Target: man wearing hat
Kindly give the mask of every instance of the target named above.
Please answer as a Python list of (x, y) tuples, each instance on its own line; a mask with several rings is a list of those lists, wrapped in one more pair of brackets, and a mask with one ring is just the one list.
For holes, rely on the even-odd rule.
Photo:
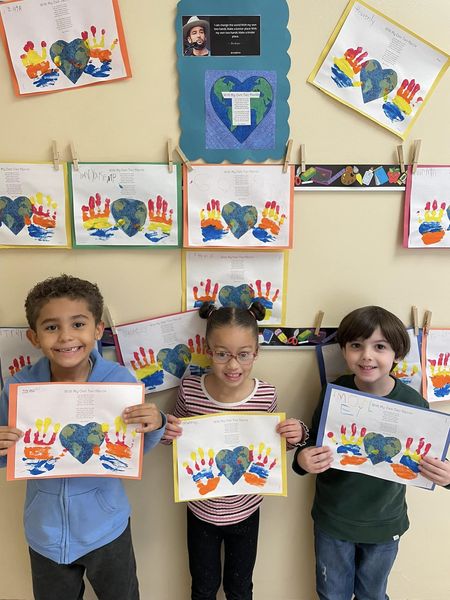
[(210, 52), (207, 46), (209, 34), (209, 22), (196, 16), (191, 16), (183, 27), (184, 53), (185, 56), (209, 56)]

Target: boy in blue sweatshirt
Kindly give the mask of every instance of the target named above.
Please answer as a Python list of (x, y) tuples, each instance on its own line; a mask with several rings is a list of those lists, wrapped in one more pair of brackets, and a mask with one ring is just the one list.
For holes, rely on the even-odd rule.
[[(29, 546), (35, 600), (82, 600), (84, 590), (83, 575), (87, 577), (100, 600), (139, 600), (139, 594), (136, 567), (130, 532), (130, 506), (121, 480), (117, 478), (78, 477), (28, 480), (24, 514), (25, 533)], [(9, 383), (63, 382), (136, 382), (126, 368), (102, 358), (95, 348), (105, 326), (102, 321), (103, 299), (97, 285), (66, 274), (39, 283), (28, 294), (25, 305), (29, 328), (27, 335), (33, 346), (41, 349), (44, 356), (34, 365), (26, 367), (6, 381), (0, 402), (0, 466), (5, 467), (7, 450), (23, 436), (23, 432), (8, 425)], [(122, 416), (125, 423), (138, 423), (136, 431), (144, 434), (144, 453), (158, 443), (164, 432), (166, 419), (153, 403), (127, 407)]]

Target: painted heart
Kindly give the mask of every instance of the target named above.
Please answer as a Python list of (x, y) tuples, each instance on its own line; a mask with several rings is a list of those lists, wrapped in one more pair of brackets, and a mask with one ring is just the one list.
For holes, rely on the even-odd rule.
[(50, 55), (54, 63), (58, 68), (72, 83), (76, 83), (83, 73), (89, 61), (90, 56), (89, 51), (81, 38), (76, 38), (69, 43), (63, 40), (59, 40), (53, 43), (50, 48)]
[(18, 197), (14, 200), (6, 196), (0, 196), (0, 225), (5, 224), (15, 236), (25, 227), (25, 217), (31, 218), (32, 212), (32, 205), (28, 197), (22, 196)]
[(188, 347), (184, 344), (179, 344), (172, 348), (164, 348), (159, 351), (157, 355), (157, 360), (162, 366), (164, 370), (178, 378), (182, 378), (191, 360), (191, 353)]
[(248, 308), (252, 302), (254, 297), (254, 291), (248, 284), (243, 284), (237, 287), (230, 285), (225, 285), (220, 289), (218, 297), (222, 306), (229, 306), (239, 308)]
[(250, 454), (249, 448), (243, 446), (239, 446), (231, 450), (227, 449), (223, 449), (218, 452), (215, 458), (216, 464), (220, 472), (234, 485), (243, 475), (247, 470), (251, 462), (249, 454)]
[(392, 463), (392, 458), (398, 454), (401, 450), (401, 443), (399, 439), (394, 437), (386, 437), (381, 434), (372, 432), (365, 435), (364, 440), (364, 447), (368, 457), (374, 465), (384, 462)]
[(256, 224), (258, 215), (257, 210), (254, 206), (246, 205), (248, 206), (242, 206), (234, 202), (229, 202), (222, 207), (222, 216), (229, 227), (230, 230), (237, 239), (241, 238), (245, 233), (253, 228)]
[(70, 454), (82, 464), (85, 464), (92, 456), (96, 448), (100, 447), (104, 440), (105, 435), (100, 423), (92, 422), (85, 425), (75, 424), (68, 424), (60, 431), (59, 438), (62, 446), (67, 449)]
[(387, 96), (397, 85), (397, 73), (392, 69), (383, 69), (377, 60), (372, 59), (365, 62), (360, 72), (361, 90), (364, 103), (368, 103), (381, 97)]
[(128, 237), (132, 237), (142, 230), (147, 217), (147, 208), (145, 203), (139, 200), (121, 198), (113, 201), (111, 205), (111, 212), (115, 220), (118, 227), (123, 230)]
[[(260, 76), (253, 76), (241, 81), (232, 76), (222, 76), (211, 86), (210, 98), (212, 106), (218, 117), (227, 128), (240, 143), (244, 142), (253, 131), (263, 120), (272, 107), (273, 101), (273, 90), (271, 85), (268, 80)], [(259, 97), (250, 98), (250, 125), (233, 125), (232, 114), (232, 99), (223, 97), (223, 92), (254, 92), (259, 93)]]

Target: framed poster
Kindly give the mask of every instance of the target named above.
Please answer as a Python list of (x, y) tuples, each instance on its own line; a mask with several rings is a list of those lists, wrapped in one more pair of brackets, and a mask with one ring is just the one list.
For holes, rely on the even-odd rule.
[(328, 446), (333, 452), (332, 468), (360, 473), (399, 483), (421, 487), (431, 490), (436, 486), (420, 474), (419, 465), (422, 458), (429, 453), (443, 460), (446, 456), (450, 440), (450, 415), (432, 410), (378, 397), (358, 391), (329, 384), (326, 391), (317, 439), (317, 446)]
[(10, 384), (9, 425), (23, 431), (24, 435), (7, 453), (7, 480), (50, 478), (57, 477), (117, 477), (135, 479), (141, 479), (143, 449), (142, 434), (136, 434), (136, 426), (125, 424), (121, 416), (126, 407), (144, 402), (144, 386), (137, 383), (66, 383)]
[(173, 448), (174, 485), (176, 502), (228, 496), (239, 494), (258, 494), (287, 496), (286, 461), (286, 440), (276, 432), (276, 427), (285, 417), (284, 413), (232, 413), (228, 412), (181, 419), (183, 430), (182, 435), (174, 440)]

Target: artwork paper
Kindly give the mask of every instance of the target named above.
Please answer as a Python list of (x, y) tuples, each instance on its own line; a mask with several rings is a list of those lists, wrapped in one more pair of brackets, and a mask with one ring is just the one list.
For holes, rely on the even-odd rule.
[(293, 216), (293, 171), (292, 167), (284, 174), (281, 165), (196, 165), (191, 172), (184, 170), (185, 247), (206, 247), (290, 248), (292, 244)]
[(53, 163), (0, 163), (0, 246), (7, 247), (59, 247), (66, 248), (70, 246), (70, 237), (68, 223), (66, 184), (66, 171), (65, 164), (55, 171)]
[(78, 247), (98, 247), (127, 246), (152, 248), (178, 246), (181, 242), (181, 225), (180, 214), (181, 198), (179, 165), (174, 165), (173, 173), (169, 173), (167, 164), (129, 163), (80, 163), (78, 171), (71, 167), (70, 173), (74, 236), (74, 245)]
[(414, 336), (414, 329), (407, 329), (410, 340), (410, 350), (406, 357), (398, 362), (392, 371), (392, 375), (407, 385), (409, 385), (419, 393), (422, 394), (422, 376), (421, 355), (422, 331), (420, 330), (418, 336)]
[(276, 431), (276, 427), (286, 416), (282, 413), (243, 413), (218, 413), (211, 415), (181, 419), (183, 434), (174, 440), (173, 451), (175, 502), (243, 494), (287, 495), (286, 468), (286, 442)]
[(138, 381), (144, 384), (147, 392), (159, 391), (170, 388), (177, 387), (184, 376), (189, 374), (202, 375), (207, 371), (210, 365), (210, 359), (206, 351), (206, 341), (205, 336), (206, 320), (199, 317), (197, 310), (184, 312), (117, 326), (116, 335), (121, 361)]
[(431, 490), (435, 485), (419, 473), (419, 463), (425, 455), (445, 459), (450, 439), (450, 415), (378, 397), (330, 384), (327, 388), (318, 432), (317, 445), (331, 448), (333, 455), (332, 468), (360, 473), (403, 484), (416, 486)]
[(416, 173), (412, 175), (410, 167), (405, 200), (404, 233), (403, 245), (412, 248), (450, 248), (450, 165), (421, 165), (416, 168)]
[(450, 329), (431, 329), (423, 339), (423, 366), (424, 364), (423, 383), (424, 396), (430, 403), (437, 402), (450, 401)]
[(7, 3), (0, 7), (3, 29), (2, 35), (5, 47), (9, 56), (14, 87), (16, 95), (25, 95), (51, 92), (107, 82), (130, 77), (131, 73), (118, 4), (118, 0), (60, 0), (46, 1), (23, 0), (16, 2)]
[(34, 364), (42, 355), (41, 349), (34, 348), (26, 336), (27, 328), (12, 328), (0, 327), (0, 369), (1, 367), (0, 382), (2, 388), (5, 380), (20, 371), (25, 366)]
[(409, 133), (412, 126), (449, 64), (448, 55), (364, 2), (351, 0), (338, 23), (308, 80), (330, 96), (352, 108), (404, 139)]
[(141, 433), (136, 433), (136, 425), (126, 425), (120, 417), (126, 407), (144, 403), (144, 387), (137, 383), (76, 383), (10, 384), (9, 425), (24, 431), (24, 435), (7, 453), (7, 480), (61, 477), (102, 476), (141, 479), (143, 446)]
[(287, 263), (287, 252), (283, 251), (251, 252), (234, 252), (212, 251), (207, 252), (193, 251), (185, 251), (183, 269), (183, 307), (188, 309), (201, 307), (202, 302), (209, 301), (214, 302), (217, 307), (224, 306), (248, 307), (255, 300), (259, 301), (266, 307), (266, 317), (260, 324), (282, 324), (285, 319)]
[(303, 172), (301, 165), (295, 165), (294, 189), (304, 191), (347, 191), (351, 190), (360, 191), (404, 191), (408, 173), (401, 171), (400, 165), (390, 164), (361, 164), (357, 163), (347, 164), (319, 164), (306, 164)]

